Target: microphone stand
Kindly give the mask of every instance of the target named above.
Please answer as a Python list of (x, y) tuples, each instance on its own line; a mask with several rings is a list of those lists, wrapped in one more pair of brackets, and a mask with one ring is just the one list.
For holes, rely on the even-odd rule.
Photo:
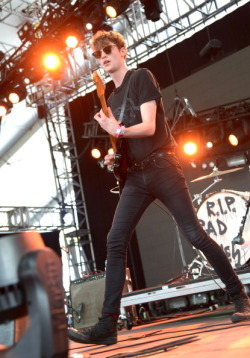
[(233, 240), (234, 243), (237, 244), (241, 245), (245, 243), (245, 241), (243, 237), (242, 236), (246, 221), (247, 216), (249, 211), (250, 203), (250, 198), (246, 203), (246, 207), (247, 207), (245, 215), (242, 218), (240, 229), (238, 234)]

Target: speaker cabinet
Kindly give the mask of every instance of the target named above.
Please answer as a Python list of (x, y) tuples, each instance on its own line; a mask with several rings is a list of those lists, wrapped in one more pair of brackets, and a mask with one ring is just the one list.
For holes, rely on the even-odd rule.
[[(101, 315), (102, 308), (104, 299), (105, 281), (105, 273), (100, 273), (98, 274), (91, 275), (83, 279), (79, 279), (71, 282), (70, 289), (71, 303), (73, 310), (73, 324), (74, 328), (79, 329), (90, 327), (97, 323), (98, 319)], [(123, 289), (123, 294), (134, 291), (133, 290), (132, 282), (129, 268), (126, 268), (126, 278)], [(137, 315), (134, 305), (129, 312), (130, 316), (132, 316), (136, 321)]]
[(73, 281), (70, 286), (71, 302), (73, 310), (73, 324), (74, 328), (79, 329), (88, 327), (92, 327), (98, 321), (98, 317), (100, 317), (104, 298), (105, 280), (105, 273), (98, 274), (92, 275), (86, 278)]

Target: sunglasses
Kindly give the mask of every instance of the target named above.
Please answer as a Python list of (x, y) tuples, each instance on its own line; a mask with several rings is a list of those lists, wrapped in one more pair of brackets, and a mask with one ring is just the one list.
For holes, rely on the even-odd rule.
[(105, 46), (102, 50), (98, 50), (92, 53), (92, 54), (96, 59), (100, 59), (102, 55), (102, 51), (106, 54), (110, 54), (112, 50), (112, 46), (117, 46), (114, 44), (109, 45)]

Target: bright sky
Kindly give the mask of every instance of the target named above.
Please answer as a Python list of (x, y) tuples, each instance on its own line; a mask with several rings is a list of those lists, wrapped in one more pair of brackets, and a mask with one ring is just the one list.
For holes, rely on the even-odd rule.
[(45, 132), (45, 128), (41, 128), (9, 159), (7, 163), (0, 168), (0, 206), (43, 206), (47, 204), (56, 193), (55, 186), (55, 182), (48, 143)]

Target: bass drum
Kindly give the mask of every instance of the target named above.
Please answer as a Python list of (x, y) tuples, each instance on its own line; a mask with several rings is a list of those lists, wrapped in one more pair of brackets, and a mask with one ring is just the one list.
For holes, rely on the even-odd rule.
[(201, 224), (205, 230), (210, 236), (213, 239), (222, 247), (229, 259), (229, 260), (234, 268), (239, 268), (245, 264), (250, 258), (250, 210), (247, 216), (241, 237), (245, 240), (243, 245), (234, 243), (233, 239), (238, 236), (239, 232), (242, 227), (242, 222), (247, 210), (247, 202), (250, 197), (250, 192), (241, 192), (230, 190), (222, 190), (222, 192), (216, 192), (209, 195), (200, 206), (197, 212), (197, 215)]

